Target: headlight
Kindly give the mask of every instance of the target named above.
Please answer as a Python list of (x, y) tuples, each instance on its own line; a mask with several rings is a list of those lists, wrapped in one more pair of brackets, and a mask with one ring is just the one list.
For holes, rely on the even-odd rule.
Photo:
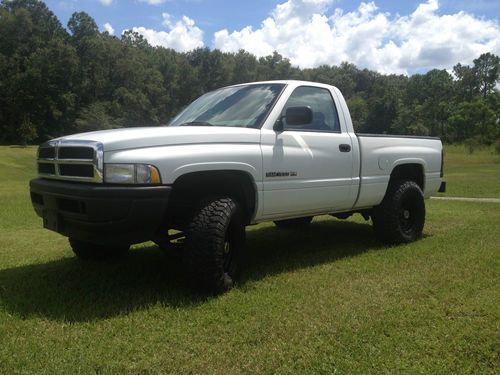
[(108, 183), (131, 184), (157, 184), (161, 183), (161, 180), (159, 172), (157, 168), (151, 165), (143, 164), (104, 164), (104, 182)]

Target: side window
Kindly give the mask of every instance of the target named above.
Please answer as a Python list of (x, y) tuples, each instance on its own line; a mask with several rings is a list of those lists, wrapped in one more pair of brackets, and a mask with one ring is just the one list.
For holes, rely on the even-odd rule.
[(310, 107), (313, 113), (312, 123), (299, 126), (288, 126), (285, 119), (283, 119), (283, 123), (284, 129), (305, 131), (309, 130), (314, 131), (331, 131), (340, 132), (340, 126), (337, 111), (329, 90), (322, 88), (306, 86), (300, 86), (295, 89), (290, 97), (284, 107), (283, 115), (288, 107), (305, 106)]

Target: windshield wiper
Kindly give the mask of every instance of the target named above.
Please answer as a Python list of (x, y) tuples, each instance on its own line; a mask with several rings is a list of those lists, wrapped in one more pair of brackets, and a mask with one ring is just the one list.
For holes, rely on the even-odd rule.
[(189, 122), (185, 122), (179, 125), (180, 126), (214, 126), (214, 125), (208, 122), (200, 121), (193, 121)]

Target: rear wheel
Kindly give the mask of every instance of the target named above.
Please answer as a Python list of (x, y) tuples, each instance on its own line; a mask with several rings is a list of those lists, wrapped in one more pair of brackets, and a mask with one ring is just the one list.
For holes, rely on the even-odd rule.
[(87, 242), (79, 240), (73, 238), (69, 238), (69, 242), (74, 253), (78, 258), (85, 260), (99, 260), (112, 259), (120, 257), (124, 255), (128, 252), (130, 247), (129, 245), (111, 246), (107, 246), (97, 245)]
[(372, 215), (373, 225), (378, 237), (383, 241), (390, 244), (395, 244), (406, 243), (414, 241), (421, 237), (425, 220), (425, 205), (422, 191), (418, 185), (413, 181), (398, 181), (390, 183), (385, 196), (381, 204), (374, 209)]
[(312, 216), (307, 216), (309, 217), (305, 217), (275, 221), (274, 220), (274, 224), (279, 228), (288, 229), (286, 228), (293, 229), (294, 229), (308, 226), (311, 222), (313, 218)]
[(194, 215), (187, 227), (186, 234), (187, 255), (192, 280), (196, 287), (216, 293), (221, 293), (232, 288), (240, 272), (245, 238), (245, 227), (242, 213), (236, 201), (229, 197), (210, 199), (204, 202)]

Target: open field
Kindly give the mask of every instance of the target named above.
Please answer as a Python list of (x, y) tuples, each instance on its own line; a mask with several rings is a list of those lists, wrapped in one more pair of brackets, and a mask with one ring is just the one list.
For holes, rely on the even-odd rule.
[[(221, 297), (200, 296), (185, 288), (177, 262), (150, 244), (135, 246), (129, 257), (116, 262), (84, 263), (73, 258), (66, 239), (43, 229), (29, 202), (27, 184), (34, 173), (34, 149), (0, 147), (0, 373), (45, 373), (49, 374), (98, 373), (338, 373), (419, 373), (440, 374), (459, 373), (498, 374), (500, 364), (500, 204), (439, 201), (427, 201), (427, 220), (424, 239), (410, 245), (386, 247), (376, 241), (370, 225), (359, 217), (344, 221), (319, 216), (308, 230), (292, 232), (279, 230), (269, 223), (248, 227), (247, 264), (241, 285)], [(458, 148), (447, 153), (446, 177), (452, 195), (500, 197), (498, 157), (488, 154), (463, 155)]]
[(448, 185), (446, 193), (439, 196), (483, 197), (495, 197), (500, 198), (500, 155), (494, 154), (492, 147), (484, 147), (476, 150), (470, 155), (466, 150), (465, 146), (459, 145), (447, 145), (445, 148), (445, 179)]

